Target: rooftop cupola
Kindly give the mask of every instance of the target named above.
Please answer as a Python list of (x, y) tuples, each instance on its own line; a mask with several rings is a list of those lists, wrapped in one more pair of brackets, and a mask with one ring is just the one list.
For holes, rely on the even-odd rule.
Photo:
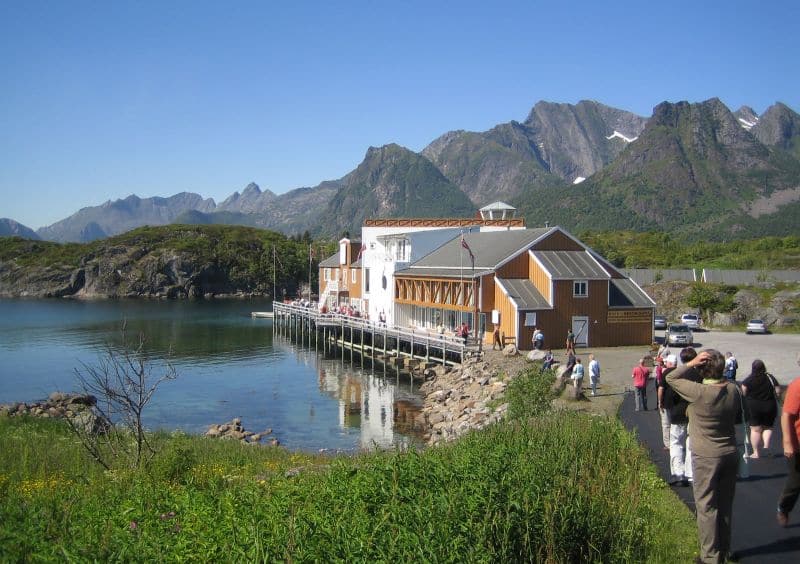
[(511, 219), (515, 218), (517, 209), (503, 202), (494, 202), (484, 207), (479, 210), (482, 219)]

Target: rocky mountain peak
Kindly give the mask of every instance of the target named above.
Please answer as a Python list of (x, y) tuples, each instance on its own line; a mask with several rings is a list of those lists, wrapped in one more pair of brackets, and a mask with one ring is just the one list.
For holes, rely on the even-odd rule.
[(260, 195), (262, 193), (260, 187), (255, 183), (251, 181), (245, 188), (242, 194), (246, 196)]
[(9, 218), (0, 218), (0, 236), (18, 236), (27, 239), (33, 239), (38, 240), (40, 238), (32, 229)]
[(766, 145), (779, 147), (783, 149), (790, 149), (798, 145), (797, 140), (800, 135), (800, 115), (784, 104), (779, 102), (767, 109), (751, 131), (756, 138)]
[(759, 120), (758, 114), (749, 106), (744, 105), (734, 112), (734, 115), (742, 126), (747, 130), (749, 130), (757, 124)]

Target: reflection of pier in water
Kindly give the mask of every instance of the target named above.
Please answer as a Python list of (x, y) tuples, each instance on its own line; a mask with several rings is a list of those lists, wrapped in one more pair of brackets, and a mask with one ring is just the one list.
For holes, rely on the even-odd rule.
[(421, 413), (422, 399), (416, 394), (414, 382), (409, 374), (394, 370), (387, 372), (370, 373), (368, 368), (359, 368), (354, 364), (340, 359), (337, 355), (325, 359), (322, 351), (316, 350), (301, 342), (279, 339), (273, 339), (273, 347), (289, 353), (297, 363), (307, 366), (315, 365), (318, 375), (319, 390), (338, 402), (339, 426), (343, 428), (356, 429), (360, 432), (360, 447), (366, 449), (375, 447), (386, 448), (399, 445), (404, 446), (409, 442), (405, 437), (419, 435), (417, 421)]
[(327, 362), (319, 368), (319, 384), (322, 391), (338, 400), (339, 404), (339, 425), (344, 427), (360, 429), (360, 444), (361, 448), (386, 447), (403, 443), (395, 433), (399, 431), (406, 435), (410, 434), (421, 408), (421, 401), (410, 391), (406, 392), (397, 384), (393, 385), (384, 377), (366, 373), (359, 375), (355, 374), (343, 364), (336, 362)]

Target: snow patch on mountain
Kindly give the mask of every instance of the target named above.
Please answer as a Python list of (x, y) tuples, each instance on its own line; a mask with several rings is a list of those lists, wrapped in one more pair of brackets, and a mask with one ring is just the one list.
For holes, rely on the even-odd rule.
[(614, 130), (613, 134), (609, 136), (606, 137), (606, 139), (610, 140), (616, 137), (621, 139), (628, 143), (635, 141), (638, 137), (639, 136), (631, 138), (627, 137), (623, 134), (615, 130)]
[(755, 121), (748, 121), (742, 118), (738, 118), (738, 120), (741, 124), (744, 129), (749, 130), (754, 126), (755, 126), (758, 121), (758, 118), (755, 119)]
[(578, 184), (586, 180), (586, 178), (581, 176), (579, 176), (575, 178), (572, 183), (574, 185)]

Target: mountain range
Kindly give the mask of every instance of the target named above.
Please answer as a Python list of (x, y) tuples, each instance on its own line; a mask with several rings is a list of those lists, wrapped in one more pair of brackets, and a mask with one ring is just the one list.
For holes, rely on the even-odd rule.
[(91, 241), (142, 226), (172, 223), (248, 225), (280, 231), (337, 237), (346, 232), (357, 233), (366, 217), (471, 217), (480, 206), (502, 199), (516, 206), (532, 226), (549, 222), (573, 230), (633, 229), (678, 232), (690, 238), (729, 238), (797, 233), (800, 222), (800, 116), (781, 102), (759, 115), (747, 105), (733, 112), (716, 98), (698, 103), (660, 103), (647, 118), (589, 100), (570, 105), (538, 101), (524, 121), (499, 124), (485, 132), (453, 131), (443, 134), (418, 153), (395, 144), (369, 148), (362, 163), (342, 178), (278, 195), (252, 184), (219, 203), (185, 192), (166, 198), (127, 198), (84, 209), (33, 234), (12, 220), (0, 220), (0, 232), (57, 241)]

